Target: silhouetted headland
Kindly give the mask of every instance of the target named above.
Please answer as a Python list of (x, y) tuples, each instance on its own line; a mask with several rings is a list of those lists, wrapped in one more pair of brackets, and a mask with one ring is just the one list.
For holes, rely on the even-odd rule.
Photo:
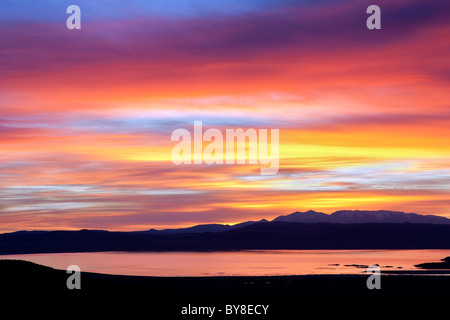
[(442, 259), (441, 258), (441, 262), (436, 262), (424, 263), (415, 265), (416, 267), (426, 269), (450, 269), (450, 256)]

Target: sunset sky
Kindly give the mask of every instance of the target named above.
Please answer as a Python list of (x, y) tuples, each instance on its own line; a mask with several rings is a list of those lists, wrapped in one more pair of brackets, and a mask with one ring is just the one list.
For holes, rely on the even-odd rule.
[[(448, 0), (349, 1), (327, 0), (175, 0), (21, 1), (5, 0), (0, 6), (0, 231), (67, 229), (141, 230), (153, 228), (183, 227), (203, 223), (235, 223), (248, 220), (271, 219), (283, 214), (312, 209), (328, 213), (341, 209), (392, 210), (450, 216), (450, 4)], [(178, 128), (192, 129), (194, 121), (202, 121), (204, 129), (251, 128), (279, 129), (280, 167), (277, 175), (260, 176), (260, 165), (174, 165), (171, 160), (171, 132)], [(366, 8), (373, 3), (381, 7), (382, 30), (368, 30)], [(66, 9), (71, 3), (81, 7), (81, 30), (68, 30)]]

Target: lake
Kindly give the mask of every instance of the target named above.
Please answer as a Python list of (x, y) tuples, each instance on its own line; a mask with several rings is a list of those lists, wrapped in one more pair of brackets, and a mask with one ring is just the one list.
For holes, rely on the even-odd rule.
[(433, 250), (257, 250), (222, 252), (100, 252), (2, 255), (0, 259), (17, 259), (30, 261), (58, 269), (66, 269), (70, 265), (78, 265), (82, 271), (111, 274), (149, 276), (237, 276), (286, 275), (329, 274), (353, 274), (364, 273), (366, 268), (351, 265), (368, 265), (379, 264), (382, 270), (418, 270), (413, 265), (421, 263), (438, 261), (443, 258), (450, 255), (450, 250), (431, 249)]

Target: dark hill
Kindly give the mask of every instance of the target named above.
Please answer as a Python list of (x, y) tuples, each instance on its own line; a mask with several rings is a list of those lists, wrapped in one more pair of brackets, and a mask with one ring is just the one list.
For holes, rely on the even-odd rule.
[(74, 231), (25, 232), (4, 234), (0, 235), (0, 254), (58, 252), (113, 251), (192, 251), (215, 250), (266, 249), (439, 249), (450, 249), (450, 225), (443, 224), (379, 223), (346, 224), (324, 223), (308, 223), (267, 222), (252, 224), (243, 228), (222, 232), (212, 232), (189, 234), (151, 234), (139, 232), (122, 232), (92, 231), (86, 230)]

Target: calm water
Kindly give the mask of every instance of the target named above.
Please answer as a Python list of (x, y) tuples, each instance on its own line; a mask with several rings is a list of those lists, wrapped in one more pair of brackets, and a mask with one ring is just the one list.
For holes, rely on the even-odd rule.
[(112, 274), (155, 276), (221, 276), (244, 275), (293, 275), (316, 274), (355, 274), (365, 272), (365, 268), (357, 268), (353, 266), (344, 266), (353, 264), (364, 265), (379, 264), (382, 270), (415, 270), (414, 264), (438, 261), (443, 258), (450, 255), (450, 250), (257, 250), (255, 251), (217, 252), (108, 252), (11, 255), (0, 256), (0, 259), (17, 259), (26, 260), (64, 270), (70, 265), (77, 265), (84, 271)]

